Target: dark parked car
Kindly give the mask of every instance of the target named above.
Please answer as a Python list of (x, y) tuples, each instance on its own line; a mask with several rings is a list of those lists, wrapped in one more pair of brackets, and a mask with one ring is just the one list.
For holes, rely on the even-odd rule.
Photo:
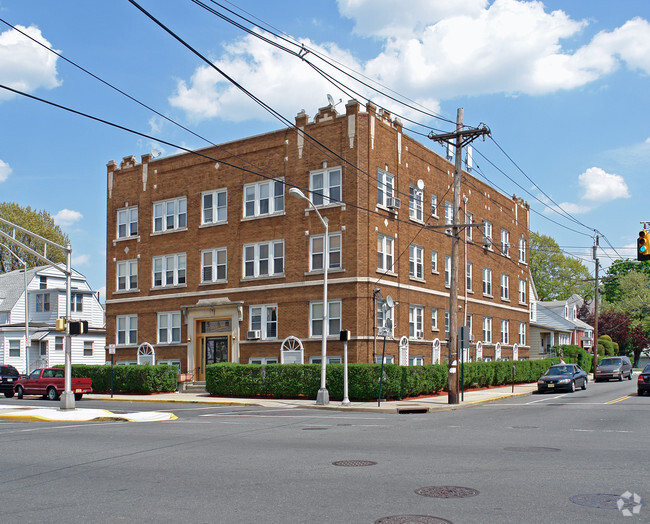
[(14, 397), (14, 385), (16, 380), (20, 378), (19, 373), (16, 368), (10, 365), (2, 365), (0, 368), (0, 392), (4, 394), (5, 397), (10, 398)]
[(595, 381), (615, 379), (621, 381), (625, 378), (632, 379), (633, 369), (632, 365), (628, 357), (620, 356), (618, 357), (606, 357), (601, 360), (596, 369), (594, 376)]
[(579, 386), (585, 391), (588, 382), (587, 373), (575, 364), (559, 364), (551, 366), (538, 381), (538, 392), (561, 390), (568, 390), (572, 392)]
[(639, 396), (643, 395), (650, 390), (650, 364), (648, 364), (643, 370), (640, 374), (638, 379), (637, 386), (637, 392)]

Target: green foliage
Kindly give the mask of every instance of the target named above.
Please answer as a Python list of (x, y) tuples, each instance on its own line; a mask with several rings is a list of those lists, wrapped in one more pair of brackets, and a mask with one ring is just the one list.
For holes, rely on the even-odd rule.
[[(65, 247), (69, 242), (69, 238), (54, 221), (53, 217), (46, 210), (40, 211), (32, 210), (29, 206), (24, 208), (15, 203), (7, 202), (0, 202), (0, 217), (31, 232)], [(0, 273), (21, 269), (23, 265), (3, 247), (0, 245)], [(43, 262), (36, 257), (12, 242), (3, 241), (18, 257), (27, 262), (27, 268), (42, 266)], [(43, 242), (33, 238), (19, 231), (16, 231), (15, 239), (43, 255)], [(48, 246), (47, 251), (48, 259), (56, 263), (66, 261), (65, 253), (61, 250)], [(8, 226), (0, 223), (0, 229), (10, 234), (13, 229)]]
[(601, 354), (601, 347), (605, 356), (612, 356), (618, 354), (617, 346), (608, 335), (604, 335), (598, 338), (598, 353)]
[(74, 364), (72, 368), (72, 377), (91, 378), (94, 392), (109, 392), (111, 388), (111, 368), (113, 368), (113, 389), (115, 393), (139, 393), (146, 394), (150, 393), (175, 391), (177, 387), (177, 367), (168, 365), (120, 365), (114, 366), (96, 365)]
[(565, 300), (575, 293), (581, 296), (589, 296), (593, 289), (593, 285), (587, 281), (591, 276), (585, 265), (580, 261), (564, 254), (555, 240), (549, 236), (530, 232), (530, 268), (537, 292), (540, 300)]
[(588, 373), (590, 373), (593, 367), (593, 355), (588, 352), (582, 347), (575, 345), (562, 345), (561, 347), (563, 356), (567, 362), (571, 362), (575, 363)]
[[(637, 262), (632, 260), (627, 259), (625, 260), (614, 260), (607, 270), (607, 274), (603, 281), (603, 292), (602, 297), (605, 303), (615, 304), (621, 301), (627, 293), (625, 289), (625, 277), (632, 274), (642, 275), (650, 279), (650, 261)], [(623, 283), (623, 289), (620, 287)]]

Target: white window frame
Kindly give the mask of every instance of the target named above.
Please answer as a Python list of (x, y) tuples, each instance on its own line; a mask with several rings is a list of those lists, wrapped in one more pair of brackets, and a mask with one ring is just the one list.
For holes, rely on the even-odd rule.
[(509, 231), (505, 229), (501, 229), (501, 254), (507, 257), (509, 257), (510, 243), (510, 233)]
[[(340, 204), (342, 200), (342, 169), (340, 165), (335, 167), (327, 168), (310, 172), (310, 182), (311, 199), (315, 206), (324, 206), (334, 204)], [(322, 182), (320, 184), (319, 177)]]
[(482, 288), (484, 296), (492, 296), (492, 268), (483, 267), (483, 273)]
[(473, 332), (473, 314), (469, 314), (469, 312), (466, 316), (467, 327), (468, 327), (469, 332), (470, 336)]
[(445, 255), (445, 281), (444, 283), (445, 287), (450, 287), (451, 283), (451, 256), (449, 255)]
[(438, 218), (438, 198), (436, 194), (432, 194), (431, 199), (431, 213), (432, 217), (437, 218)]
[[(125, 345), (137, 345), (138, 327), (138, 319), (137, 315), (118, 315), (116, 318), (116, 345), (124, 346)], [(123, 341), (120, 343), (120, 334), (123, 334)]]
[(93, 342), (92, 340), (86, 341), (84, 341), (83, 354), (84, 357), (92, 357), (93, 355)]
[(520, 237), (519, 240), (519, 262), (521, 262), (525, 263), (526, 261), (526, 241), (524, 237)]
[[(377, 328), (379, 329), (386, 328), (386, 321), (390, 320), (389, 336), (394, 337), (395, 324), (394, 320), (395, 316), (395, 308), (385, 307), (387, 301), (383, 300), (377, 300), (377, 309), (376, 313), (377, 323)], [(386, 314), (384, 318), (384, 313)]]
[[(326, 364), (338, 364), (342, 363), (342, 358), (339, 356), (328, 356), (330, 355), (326, 356)], [(310, 356), (309, 359), (309, 363), (312, 364), (320, 364), (322, 359), (320, 355), (315, 355), (317, 356)]]
[(422, 279), (424, 278), (424, 247), (414, 244), (409, 245), (409, 275), (411, 278)]
[(278, 339), (278, 304), (265, 304), (263, 305), (253, 305), (249, 307), (249, 330), (260, 330), (260, 339)]
[(435, 274), (438, 274), (438, 253), (436, 250), (432, 250), (431, 263), (431, 272)]
[(422, 356), (409, 356), (409, 366), (423, 366), (424, 364), (424, 357)]
[[(342, 235), (340, 232), (328, 233), (328, 247), (329, 255), (328, 260), (329, 266), (329, 270), (341, 269), (342, 259)], [(324, 247), (324, 234), (310, 236), (310, 266), (309, 271), (323, 271), (324, 255), (323, 251)]]
[[(222, 282), (227, 281), (227, 248), (223, 247), (204, 250), (201, 253), (201, 283)], [(210, 278), (206, 278), (206, 273), (209, 269)]]
[(9, 346), (8, 350), (9, 352), (8, 356), (11, 358), (19, 358), (21, 355), (21, 343), (20, 339), (9, 339), (8, 342), (9, 342)]
[[(242, 273), (245, 278), (261, 278), (282, 276), (284, 273), (284, 239), (250, 244), (243, 245), (243, 264)], [(264, 250), (267, 254), (264, 258)]]
[[(186, 285), (187, 281), (186, 253), (177, 253), (161, 256), (153, 257), (152, 262), (152, 288), (161, 288)], [(157, 275), (160, 275), (160, 283), (157, 285)]]
[(468, 291), (472, 291), (473, 283), (473, 263), (471, 262), (467, 262), (466, 269), (466, 286)]
[[(227, 188), (203, 192), (201, 196), (201, 225), (207, 225), (218, 224), (227, 222), (227, 198)], [(206, 204), (208, 199), (210, 200), (210, 205)]]
[(432, 308), (432, 314), (431, 319), (432, 331), (438, 331), (438, 308), (433, 307), (435, 308)]
[(491, 252), (493, 249), (493, 239), (492, 234), (493, 228), (492, 223), (488, 221), (484, 221), (483, 228), (483, 233), (485, 242), (486, 241), (487, 247)]
[(524, 279), (519, 279), (519, 303), (522, 304), (526, 304), (526, 293), (527, 283)]
[(180, 197), (154, 202), (153, 207), (153, 232), (158, 233), (187, 229), (187, 197)]
[(116, 229), (117, 227), (116, 235), (118, 239), (137, 237), (138, 235), (138, 206), (132, 206), (117, 210), (117, 220)]
[(409, 338), (420, 338), (417, 333), (423, 333), (424, 331), (423, 327), (424, 311), (424, 307), (419, 305), (409, 305)]
[(449, 334), (450, 330), (450, 316), (449, 311), (447, 308), (444, 313), (444, 327), (445, 337), (447, 338)]
[(525, 346), (526, 344), (526, 323), (524, 322), (520, 322), (519, 325), (519, 345), (521, 346)]
[(158, 312), (157, 317), (157, 344), (179, 344), (181, 341), (181, 311), (172, 311), (170, 312)]
[[(383, 359), (383, 363), (386, 364), (393, 364), (394, 362), (394, 356), (392, 355), (384, 355)], [(380, 364), (382, 361), (382, 356), (378, 355), (379, 356), (375, 356), (375, 363)]]
[(509, 344), (509, 320), (507, 319), (501, 319), (501, 343), (504, 344)]
[(128, 260), (116, 262), (116, 287), (117, 291), (129, 291), (138, 289), (138, 262), (136, 258), (132, 260)]
[(273, 179), (244, 185), (243, 190), (243, 214), (244, 218), (255, 218), (284, 213), (284, 183), (283, 179)]
[(383, 234), (378, 234), (378, 271), (389, 272), (393, 272), (394, 258), (394, 238)]
[(409, 218), (416, 221), (423, 222), (423, 192), (415, 186), (411, 185), (409, 187)]
[(508, 302), (510, 298), (509, 295), (509, 275), (502, 272), (501, 277), (501, 299), (504, 300), (508, 300)]
[(62, 336), (55, 336), (54, 345), (55, 352), (56, 351), (63, 351), (64, 343), (64, 337)]
[(378, 169), (378, 193), (377, 202), (379, 206), (387, 207), (387, 198), (394, 198), (395, 194), (395, 175), (392, 174), (382, 169)]
[[(454, 209), (453, 206), (453, 202), (445, 201), (445, 210), (444, 221), (445, 225), (453, 225), (453, 213)], [(451, 234), (453, 228), (449, 227), (445, 229), (446, 234)]]
[[(342, 323), (342, 301), (339, 299), (328, 300), (328, 323), (326, 337), (340, 336)], [(323, 316), (322, 311), (317, 315), (314, 314), (317, 309), (323, 310), (323, 300), (310, 302), (310, 307), (309, 311), (310, 317), (310, 338), (322, 337), (322, 332)]]
[(484, 316), (483, 318), (483, 322), (482, 339), (484, 343), (492, 343), (492, 317)]
[(48, 312), (52, 310), (51, 309), (50, 292), (46, 293), (37, 293), (36, 296), (35, 307), (35, 311), (38, 313)]
[(466, 218), (465, 223), (469, 225), (469, 226), (465, 228), (466, 232), (466, 237), (468, 241), (473, 241), (473, 230), (474, 228), (470, 225), (473, 224), (473, 213), (467, 212), (466, 214)]
[(249, 357), (249, 364), (265, 365), (274, 364), (278, 364), (278, 358), (276, 357)]
[(78, 313), (83, 311), (83, 294), (79, 293), (71, 292), (71, 312)]

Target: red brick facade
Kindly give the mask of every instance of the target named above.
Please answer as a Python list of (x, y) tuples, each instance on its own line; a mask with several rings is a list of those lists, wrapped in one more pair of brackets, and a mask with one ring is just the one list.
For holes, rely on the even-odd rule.
[[(179, 361), (183, 371), (194, 372), (199, 379), (213, 347), (224, 351), (216, 357), (247, 364), (251, 359), (280, 359), (282, 340), (291, 335), (303, 341), (305, 362), (321, 354), (320, 318), (309, 319), (312, 303), (323, 303), (323, 269), (311, 270), (311, 237), (324, 234), (323, 224), (306, 201), (289, 196), (289, 187), (296, 186), (306, 194), (320, 187), (320, 173), (325, 177), (325, 204), (318, 209), (328, 220), (333, 247), (341, 246), (331, 257), (340, 266), (328, 270), (328, 303), (335, 302), (327, 357), (343, 357), (343, 342), (339, 342), (338, 329), (350, 329), (349, 362), (370, 362), (381, 355), (383, 338), (376, 339), (375, 303), (389, 295), (395, 300), (393, 336), (386, 340), (386, 354), (398, 361), (398, 339), (408, 337), (408, 354), (418, 362), (432, 363), (437, 338), (442, 342), (441, 359), (446, 357), (444, 313), (449, 307), (449, 289), (445, 285), (445, 256), (451, 254), (451, 238), (440, 225), (445, 225), (445, 201), (452, 202), (453, 165), (403, 133), (399, 122), (369, 105), (363, 109), (351, 101), (341, 116), (332, 107), (322, 108), (311, 123), (303, 112), (295, 118), (300, 131), (283, 130), (161, 159), (125, 157), (120, 165), (108, 163), (106, 343), (117, 343), (116, 362), (136, 361), (138, 346), (146, 341), (154, 346), (156, 361)], [(476, 358), (476, 341), (482, 341), (482, 358), (498, 358), (496, 343), (501, 342), (501, 358), (513, 358), (513, 343), (518, 343), (518, 358), (528, 358), (528, 205), (519, 199), (507, 197), (465, 172), (461, 186), (467, 212), (473, 214), (473, 223), (491, 222), (493, 245), (485, 246), (483, 228), (472, 227), (472, 239), (460, 251), (458, 326), (464, 324), (465, 308), (472, 318), (471, 360)], [(391, 177), (402, 206), (392, 210), (378, 201), (390, 193), (384, 184)], [(378, 270), (391, 259), (378, 257), (379, 241), (392, 244), (393, 270)], [(422, 195), (422, 218), (409, 216), (409, 195)], [(262, 338), (248, 340), (252, 316), (257, 320), (262, 313)], [(203, 272), (203, 251), (215, 249), (212, 259), (226, 262)], [(472, 266), (472, 287), (465, 300), (465, 255)], [(414, 275), (410, 275), (410, 247), (412, 243), (423, 257), (422, 264), (412, 264)], [(492, 293), (482, 293), (483, 268), (491, 270)], [(501, 252), (501, 230), (508, 230), (508, 257)], [(484, 341), (484, 317), (491, 318), (491, 342)], [(501, 275), (508, 275), (507, 298), (502, 296)], [(508, 321), (508, 340), (502, 340), (502, 320)], [(437, 196), (437, 214), (432, 216), (432, 194)], [(437, 273), (432, 269), (432, 251), (437, 251)], [(437, 308), (437, 328), (433, 328), (432, 309)], [(520, 302), (520, 279), (525, 293)], [(285, 184), (264, 183), (276, 179)], [(419, 193), (418, 180), (425, 184)]]

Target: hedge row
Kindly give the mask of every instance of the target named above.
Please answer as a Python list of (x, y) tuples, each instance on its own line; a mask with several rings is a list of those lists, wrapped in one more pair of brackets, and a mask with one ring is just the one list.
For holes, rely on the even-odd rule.
[[(301, 397), (315, 399), (320, 385), (321, 364), (291, 365), (272, 364), (268, 365), (221, 363), (206, 366), (206, 390), (211, 394), (221, 396), (292, 398)], [(448, 372), (446, 365), (404, 366), (384, 364), (381, 397), (385, 399), (398, 399), (426, 394), (434, 394), (447, 389)], [(476, 386), (482, 387), (508, 384), (512, 382), (512, 366), (515, 365), (515, 383), (535, 382), (550, 365), (558, 362), (557, 358), (541, 360), (510, 362), (506, 361), (466, 363), (463, 370), (463, 384), (465, 388)], [(348, 364), (349, 395), (350, 400), (365, 401), (379, 398), (381, 364)], [(328, 364), (327, 369), (327, 387), (331, 399), (343, 399), (344, 364)]]
[(178, 370), (177, 366), (163, 365), (119, 365), (115, 366), (72, 364), (72, 376), (91, 378), (94, 392), (111, 392), (111, 369), (113, 369), (113, 392), (118, 393), (150, 393), (175, 391), (177, 387), (177, 376)]

